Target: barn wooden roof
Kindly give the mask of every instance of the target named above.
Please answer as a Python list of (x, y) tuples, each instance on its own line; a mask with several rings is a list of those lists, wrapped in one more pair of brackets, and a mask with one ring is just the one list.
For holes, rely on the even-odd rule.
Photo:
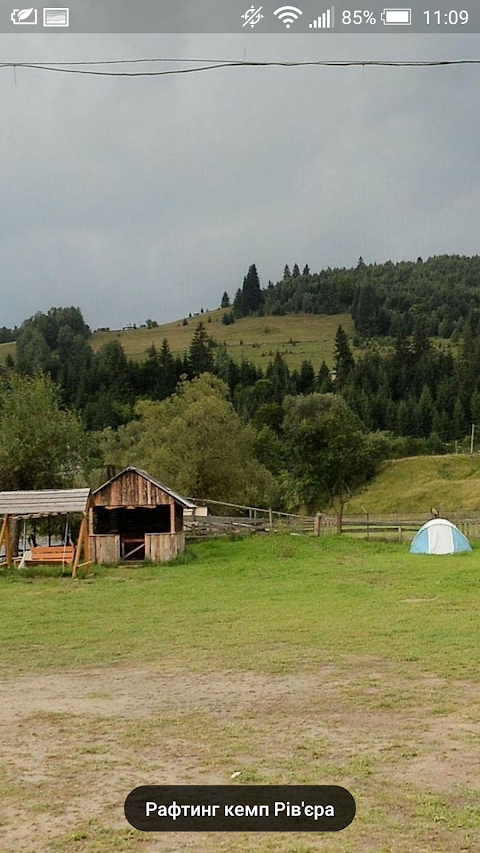
[(194, 509), (197, 505), (174, 490), (168, 487), (142, 469), (137, 468), (134, 466), (129, 466), (117, 474), (108, 481), (94, 491), (93, 496), (99, 493), (104, 489), (127, 473), (135, 473), (149, 482), (173, 498), (176, 502), (180, 504), (185, 508)]
[(43, 516), (81, 512), (86, 512), (90, 495), (90, 488), (81, 489), (20, 491), (0, 492), (0, 515), (8, 514), (14, 516)]

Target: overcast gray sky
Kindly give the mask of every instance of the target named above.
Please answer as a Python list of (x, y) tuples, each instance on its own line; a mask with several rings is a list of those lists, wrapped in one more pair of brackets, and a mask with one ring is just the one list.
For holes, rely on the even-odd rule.
[[(36, 311), (60, 305), (79, 304), (90, 326), (117, 326), (151, 317), (163, 322), (217, 304), (224, 290), (233, 295), (249, 265), (255, 261), (263, 284), (280, 279), (285, 263), (309, 264), (313, 271), (328, 266), (355, 264), (360, 253), (367, 262), (418, 258), (443, 253), (478, 254), (480, 242), (479, 211), (480, 67), (463, 66), (420, 69), (367, 68), (231, 69), (168, 78), (108, 79), (17, 70), (0, 69), (1, 112), (0, 157), (0, 326), (18, 324)], [(3, 35), (0, 39), (2, 61), (43, 61), (151, 56), (194, 56), (257, 59), (395, 59), (471, 58), (480, 56), (480, 36), (330, 36), (320, 46), (313, 36), (289, 33), (281, 36), (253, 34), (223, 36)]]

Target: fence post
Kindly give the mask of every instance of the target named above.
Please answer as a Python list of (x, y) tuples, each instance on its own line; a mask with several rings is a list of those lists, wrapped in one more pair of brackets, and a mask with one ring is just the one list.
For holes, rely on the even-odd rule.
[(367, 528), (366, 537), (367, 541), (369, 541), (370, 537), (369, 517), (369, 516), (368, 512), (366, 515)]
[(314, 525), (314, 534), (317, 538), (321, 535), (322, 527), (322, 514), (318, 512), (315, 516)]
[(271, 508), (269, 508), (269, 520), (270, 532), (273, 532), (273, 513)]

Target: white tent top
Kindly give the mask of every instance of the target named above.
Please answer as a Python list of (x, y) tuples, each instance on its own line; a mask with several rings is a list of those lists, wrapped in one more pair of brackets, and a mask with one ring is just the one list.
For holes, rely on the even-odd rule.
[(89, 488), (81, 489), (68, 489), (21, 491), (0, 492), (0, 515), (31, 517), (38, 517), (71, 513), (84, 513), (87, 509), (91, 493)]
[(421, 530), (427, 529), (433, 526), (448, 526), (452, 528), (459, 529), (452, 522), (447, 519), (439, 518), (434, 518), (423, 524)]

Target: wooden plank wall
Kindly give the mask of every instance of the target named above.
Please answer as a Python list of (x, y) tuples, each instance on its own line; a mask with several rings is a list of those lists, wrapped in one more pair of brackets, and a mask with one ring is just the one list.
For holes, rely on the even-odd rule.
[(146, 479), (135, 472), (128, 472), (106, 486), (94, 495), (94, 501), (96, 506), (123, 507), (129, 507), (161, 505), (170, 503), (171, 499), (169, 495)]
[(120, 562), (120, 535), (92, 535), (89, 537), (90, 551), (90, 559), (96, 564), (115, 565)]
[(177, 533), (175, 534), (145, 534), (145, 558), (155, 563), (169, 562), (185, 549), (185, 533)]

